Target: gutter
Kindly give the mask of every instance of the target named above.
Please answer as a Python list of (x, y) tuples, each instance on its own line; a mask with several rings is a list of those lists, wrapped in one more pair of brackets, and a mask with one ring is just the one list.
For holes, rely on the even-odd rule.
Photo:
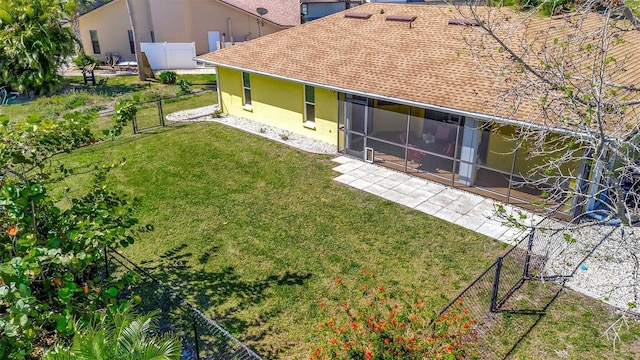
[[(207, 64), (265, 76), (326, 89), (338, 92), (346, 93), (369, 98), (397, 103), (399, 104), (439, 111), (476, 119), (501, 123), (509, 125), (515, 125), (521, 128), (525, 128), (537, 130), (545, 130), (549, 131), (549, 128), (544, 126), (519, 120), (515, 120), (506, 118), (492, 116), (485, 114), (450, 108), (403, 99), (396, 98), (349, 89), (296, 79), (285, 76), (272, 74), (265, 72), (252, 70), (240, 67), (202, 59), (192, 58), (195, 61)], [(566, 129), (558, 128), (553, 130), (554, 133), (569, 135), (580, 138), (591, 138), (587, 133), (574, 131)]]

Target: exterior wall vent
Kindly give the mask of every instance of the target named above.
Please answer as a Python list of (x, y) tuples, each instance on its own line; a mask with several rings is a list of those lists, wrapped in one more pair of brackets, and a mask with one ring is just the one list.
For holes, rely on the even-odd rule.
[(409, 28), (413, 27), (412, 26), (412, 24), (417, 18), (417, 16), (405, 15), (388, 15), (385, 20), (388, 21), (404, 22), (409, 23)]
[(370, 18), (373, 15), (368, 13), (349, 12), (344, 15), (345, 18), (350, 18), (361, 19), (365, 20)]
[(479, 26), (479, 24), (477, 20), (471, 19), (457, 19), (453, 18), (455, 19), (451, 19), (448, 21), (448, 25), (471, 26)]

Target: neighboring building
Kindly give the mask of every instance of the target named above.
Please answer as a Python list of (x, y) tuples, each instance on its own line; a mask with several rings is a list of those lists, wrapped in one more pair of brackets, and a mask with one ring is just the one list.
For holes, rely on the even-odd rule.
[[(339, 151), (415, 175), (498, 199), (502, 202), (526, 206), (539, 200), (545, 186), (517, 185), (535, 164), (536, 159), (530, 160), (525, 147), (518, 147), (511, 137), (522, 126), (537, 126), (527, 120), (536, 106), (520, 106), (517, 114), (507, 114), (507, 108), (499, 99), (499, 90), (506, 87), (505, 80), (479, 68), (474, 60), (459, 53), (466, 45), (463, 39), (473, 29), (455, 21), (448, 23), (456, 14), (445, 6), (378, 4), (368, 3), (349, 11), (332, 15), (268, 37), (199, 57), (200, 61), (217, 66), (219, 103), (225, 113), (258, 121), (295, 133), (335, 144)], [(569, 190), (582, 185), (586, 180), (574, 179), (563, 185)], [(568, 198), (562, 212), (576, 211)], [(640, 67), (626, 73), (640, 78)], [(573, 164), (577, 170), (581, 164)]]
[[(300, 24), (299, 0), (133, 0), (134, 11), (137, 22), (137, 42), (168, 42), (195, 43), (197, 54), (202, 54), (210, 51), (209, 43), (212, 32), (219, 37), (219, 41), (229, 43), (241, 42), (276, 32)], [(118, 54), (126, 60), (135, 60), (135, 51), (128, 12), (125, 0), (114, 0), (109, 2), (100, 1), (80, 17), (80, 28), (83, 46), (86, 52), (101, 60), (105, 60), (105, 54)], [(258, 13), (257, 8), (263, 8), (269, 10), (263, 17)]]
[(344, 0), (300, 0), (300, 10), (303, 22), (307, 22), (313, 20), (333, 14), (350, 8), (354, 8), (364, 2), (363, 0), (352, 0), (348, 1)]

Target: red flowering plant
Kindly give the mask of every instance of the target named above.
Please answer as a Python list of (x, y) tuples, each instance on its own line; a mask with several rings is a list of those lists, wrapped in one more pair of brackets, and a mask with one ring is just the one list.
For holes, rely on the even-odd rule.
[[(312, 347), (310, 359), (425, 359), (479, 359), (474, 347), (476, 339), (473, 329), (474, 321), (460, 299), (445, 314), (439, 315), (425, 306), (419, 291), (406, 289), (398, 293), (390, 292), (380, 285), (374, 286), (374, 275), (364, 270), (364, 282), (357, 298), (341, 302), (323, 301), (319, 303), (325, 318), (316, 327), (315, 336), (318, 345)], [(334, 282), (333, 291), (345, 294), (347, 291), (341, 279)]]

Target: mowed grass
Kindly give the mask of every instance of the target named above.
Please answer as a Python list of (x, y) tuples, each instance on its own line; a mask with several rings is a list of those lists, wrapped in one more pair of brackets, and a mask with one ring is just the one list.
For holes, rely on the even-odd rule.
[[(166, 284), (176, 289), (207, 314), (266, 358), (308, 358), (315, 325), (323, 321), (317, 304), (327, 300), (338, 277), (353, 295), (360, 290), (359, 277), (364, 269), (374, 272), (379, 285), (391, 292), (413, 287), (423, 290), (426, 303), (436, 311), (457, 294), (505, 250), (500, 243), (465, 229), (332, 181), (336, 175), (331, 157), (307, 154), (268, 140), (214, 123), (199, 123), (123, 138), (79, 151), (60, 160), (78, 166), (126, 159), (126, 164), (111, 173), (111, 186), (141, 199), (137, 214), (142, 222), (153, 224), (156, 231), (144, 235), (136, 244), (123, 251), (127, 256), (148, 269)], [(615, 317), (595, 302), (572, 293), (563, 293), (550, 316), (545, 317), (527, 340), (516, 349), (515, 357), (525, 359), (559, 358), (557, 350), (566, 352), (570, 358), (598, 359), (616, 357), (602, 333)], [(632, 344), (638, 337), (638, 325), (634, 325), (624, 336)], [(637, 348), (627, 345), (622, 354), (628, 357), (640, 354)], [(86, 176), (69, 180), (70, 187), (75, 188), (86, 180)], [(591, 308), (591, 316), (585, 316), (580, 303)]]
[[(39, 114), (44, 117), (57, 117), (73, 111), (88, 112), (95, 112), (107, 109), (112, 109), (119, 100), (130, 97), (135, 93), (140, 94), (141, 101), (152, 101), (161, 98), (174, 97), (179, 89), (178, 85), (166, 85), (154, 80), (140, 82), (136, 75), (118, 76), (103, 76), (97, 75), (95, 79), (99, 82), (102, 80), (107, 82), (103, 85), (89, 88), (90, 91), (83, 91), (67, 94), (63, 93), (51, 96), (43, 96), (29, 99), (25, 96), (21, 96), (8, 105), (0, 106), (0, 115), (6, 115), (15, 120), (21, 120), (32, 114)], [(197, 91), (204, 90), (215, 90), (216, 74), (185, 74), (178, 76), (178, 80), (184, 79), (193, 83), (191, 90)], [(68, 91), (71, 87), (83, 85), (83, 81), (81, 76), (64, 77), (61, 92)]]
[(329, 287), (339, 278), (355, 291), (362, 286), (357, 281), (363, 269), (374, 271), (381, 286), (397, 290), (415, 286), (428, 294), (427, 302), (435, 309), (440, 308), (504, 249), (500, 244), (483, 236), (334, 182), (331, 157), (306, 154), (271, 141), (220, 125), (207, 123), (185, 126), (156, 134), (125, 138), (120, 142), (82, 150), (64, 161), (86, 163), (126, 158), (128, 163), (112, 174), (112, 186), (141, 199), (138, 214), (142, 222), (154, 224), (155, 231), (124, 251), (131, 259), (144, 265), (168, 285), (181, 288), (194, 303), (226, 328), (265, 355), (302, 357), (307, 353), (310, 333), (318, 322), (317, 304), (326, 298)]

